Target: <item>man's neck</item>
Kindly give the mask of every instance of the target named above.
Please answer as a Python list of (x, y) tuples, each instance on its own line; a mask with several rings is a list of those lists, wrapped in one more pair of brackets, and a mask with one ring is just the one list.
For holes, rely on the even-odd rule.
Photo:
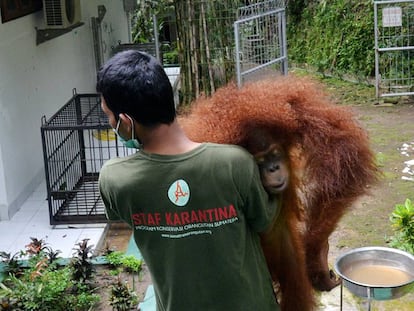
[(173, 123), (168, 125), (164, 124), (158, 126), (154, 128), (149, 129), (145, 129), (142, 136), (143, 150), (148, 153), (162, 154), (167, 155), (181, 154), (192, 150), (198, 147), (200, 144), (189, 139), (188, 137), (175, 120)]

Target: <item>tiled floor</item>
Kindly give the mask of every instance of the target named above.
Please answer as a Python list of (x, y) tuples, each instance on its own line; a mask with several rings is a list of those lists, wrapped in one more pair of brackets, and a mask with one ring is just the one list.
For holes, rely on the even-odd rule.
[(48, 246), (55, 250), (61, 250), (60, 257), (65, 258), (71, 258), (74, 251), (74, 247), (85, 238), (89, 239), (88, 244), (97, 247), (104, 233), (105, 228), (105, 224), (77, 225), (67, 225), (51, 226), (49, 223), (48, 204), (46, 198), (46, 188), (45, 183), (41, 183), (38, 187), (12, 218), (11, 220), (4, 221), (0, 221), (0, 251), (4, 251), (12, 255), (21, 250), (25, 250), (25, 246), (31, 242), (31, 237), (44, 240)]

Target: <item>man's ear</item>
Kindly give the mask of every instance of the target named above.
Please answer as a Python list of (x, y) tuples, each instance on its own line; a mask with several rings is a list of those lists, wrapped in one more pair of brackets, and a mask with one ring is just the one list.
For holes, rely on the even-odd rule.
[(120, 112), (119, 117), (121, 120), (121, 124), (124, 123), (124, 125), (129, 125), (130, 127), (131, 122), (127, 115), (125, 113), (121, 113)]
[(131, 135), (132, 127), (131, 121), (125, 113), (121, 113), (118, 115), (120, 120), (121, 120), (120, 125), (120, 131), (123, 133), (128, 134), (129, 137)]

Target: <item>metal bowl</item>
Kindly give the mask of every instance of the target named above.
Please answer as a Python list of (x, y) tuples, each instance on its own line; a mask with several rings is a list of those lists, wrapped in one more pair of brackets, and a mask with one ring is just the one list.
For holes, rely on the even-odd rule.
[[(335, 269), (338, 275), (342, 278), (343, 284), (351, 293), (361, 297), (378, 300), (386, 300), (398, 298), (411, 291), (414, 287), (414, 256), (406, 252), (392, 248), (380, 247), (362, 247), (350, 251), (337, 258), (335, 265)], [(365, 280), (357, 275), (358, 271), (363, 271), (365, 268)], [(381, 281), (375, 280), (366, 280), (372, 277), (377, 278), (383, 277)], [(398, 278), (390, 277), (392, 275), (399, 276)]]

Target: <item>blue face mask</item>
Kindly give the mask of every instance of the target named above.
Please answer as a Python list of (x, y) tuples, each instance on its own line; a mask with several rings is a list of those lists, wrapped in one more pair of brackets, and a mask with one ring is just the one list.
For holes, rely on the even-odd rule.
[(130, 148), (140, 149), (142, 145), (139, 141), (139, 140), (135, 138), (135, 131), (133, 119), (127, 115), (126, 116), (130, 119), (132, 126), (132, 128), (131, 133), (132, 131), (131, 137), (132, 135), (131, 139), (127, 140), (124, 139), (118, 132), (121, 121), (121, 119), (118, 120), (116, 128), (112, 130), (116, 133), (116, 134), (120, 141), (125, 147)]

